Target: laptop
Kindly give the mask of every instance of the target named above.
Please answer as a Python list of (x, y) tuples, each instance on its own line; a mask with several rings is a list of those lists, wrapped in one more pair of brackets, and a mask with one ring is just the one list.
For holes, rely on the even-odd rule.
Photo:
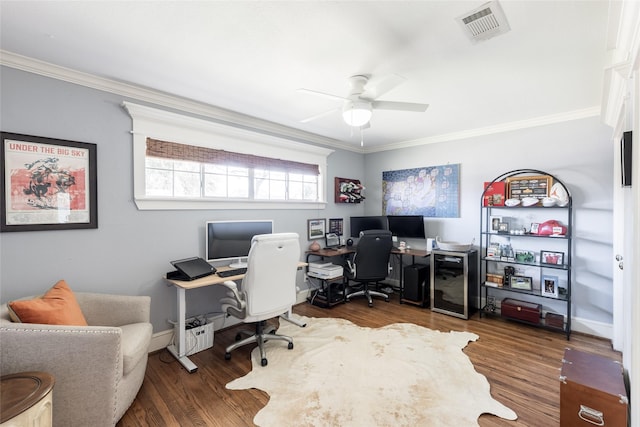
[(325, 248), (328, 249), (336, 249), (340, 247), (340, 239), (338, 235), (334, 233), (326, 233), (325, 236), (326, 243)]
[(178, 271), (176, 272), (178, 277), (170, 277), (179, 280), (193, 280), (211, 275), (215, 273), (216, 269), (206, 261), (203, 258), (196, 257), (172, 261), (170, 262)]

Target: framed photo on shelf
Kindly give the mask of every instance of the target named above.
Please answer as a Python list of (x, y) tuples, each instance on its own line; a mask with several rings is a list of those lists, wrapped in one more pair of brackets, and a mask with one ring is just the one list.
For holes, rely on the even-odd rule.
[(517, 262), (530, 263), (534, 263), (535, 261), (535, 253), (531, 251), (525, 250), (515, 250), (515, 259)]
[(509, 233), (509, 223), (507, 222), (499, 222), (498, 225), (498, 233), (502, 233), (506, 234)]
[(564, 252), (547, 251), (543, 250), (540, 254), (540, 263), (547, 265), (564, 265)]
[(510, 278), (510, 286), (512, 289), (525, 290), (532, 291), (532, 277), (513, 275)]
[(558, 298), (559, 293), (558, 282), (558, 276), (543, 275), (541, 278), (541, 295), (549, 297)]
[(96, 144), (1, 132), (2, 145), (0, 149), (0, 187), (3, 191), (0, 197), (0, 231), (32, 231), (98, 228), (97, 217), (97, 169)]
[(497, 233), (499, 229), (499, 224), (503, 222), (501, 216), (491, 216), (490, 219), (490, 231), (493, 233)]
[(530, 234), (535, 234), (537, 235), (539, 231), (539, 223), (531, 223)]
[(326, 220), (324, 219), (307, 219), (308, 229), (308, 240), (323, 239), (325, 238), (325, 234)]

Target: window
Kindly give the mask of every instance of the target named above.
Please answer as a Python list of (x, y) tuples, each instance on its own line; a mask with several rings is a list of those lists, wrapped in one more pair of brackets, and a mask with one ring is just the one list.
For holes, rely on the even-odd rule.
[(300, 208), (315, 209), (322, 208), (326, 202), (326, 160), (332, 150), (282, 139), (271, 136), (124, 102), (125, 107), (133, 119), (134, 151), (134, 190), (136, 203), (139, 209), (183, 209)]
[(150, 196), (237, 199), (260, 200), (292, 200), (318, 202), (319, 167), (316, 165), (195, 146), (147, 138), (145, 162), (145, 193)]

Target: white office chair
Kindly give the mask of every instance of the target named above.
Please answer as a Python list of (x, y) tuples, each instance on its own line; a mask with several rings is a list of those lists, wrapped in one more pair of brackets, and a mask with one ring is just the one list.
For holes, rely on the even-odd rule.
[(288, 312), (296, 301), (296, 277), (300, 254), (299, 237), (297, 233), (277, 233), (258, 235), (254, 236), (248, 258), (246, 274), (239, 289), (234, 281), (227, 281), (223, 284), (228, 287), (227, 297), (221, 300), (223, 312), (243, 320), (244, 323), (256, 323), (255, 334), (226, 347), (225, 360), (230, 360), (232, 350), (250, 343), (257, 343), (260, 349), (262, 366), (267, 366), (267, 360), (263, 344), (267, 340), (283, 340), (288, 342), (288, 348), (293, 349), (293, 341), (291, 337), (275, 334), (274, 328), (265, 330), (265, 321)]

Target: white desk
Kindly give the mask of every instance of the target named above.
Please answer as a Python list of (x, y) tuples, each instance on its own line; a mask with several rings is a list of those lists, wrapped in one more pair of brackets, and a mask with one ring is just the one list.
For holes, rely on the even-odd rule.
[[(221, 277), (215, 274), (191, 281), (184, 281), (164, 278), (169, 284), (175, 286), (177, 293), (178, 323), (176, 340), (175, 344), (170, 344), (167, 349), (185, 368), (190, 373), (196, 372), (197, 367), (186, 355), (186, 291), (192, 289), (216, 285), (220, 285), (226, 281), (230, 280), (234, 281), (243, 279), (244, 274), (227, 277)], [(307, 326), (291, 318), (291, 309), (286, 316), (281, 316), (282, 318), (302, 327)], [(299, 262), (298, 269), (305, 267), (307, 263)], [(229, 269), (229, 267), (220, 267), (216, 270), (221, 271)]]

